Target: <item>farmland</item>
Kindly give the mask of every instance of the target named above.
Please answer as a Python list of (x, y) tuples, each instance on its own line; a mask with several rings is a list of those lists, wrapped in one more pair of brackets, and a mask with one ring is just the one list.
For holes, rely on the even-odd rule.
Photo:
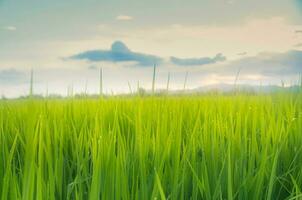
[(302, 199), (302, 92), (276, 92), (271, 94), (215, 94), (150, 97), (114, 97), (95, 99), (88, 98), (80, 99), (42, 99), (2, 100), (0, 104), (0, 196), (1, 200), (12, 199), (139, 199)]

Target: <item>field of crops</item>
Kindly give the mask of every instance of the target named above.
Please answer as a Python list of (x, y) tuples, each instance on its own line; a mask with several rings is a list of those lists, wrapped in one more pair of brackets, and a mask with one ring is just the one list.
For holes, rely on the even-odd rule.
[(0, 196), (1, 200), (12, 199), (22, 199), (26, 200), (37, 199), (49, 200), (73, 199), (186, 199), (302, 199), (302, 93), (282, 93), (250, 95), (246, 94), (189, 96), (161, 97), (115, 97), (100, 99), (82, 99), (42, 100), (29, 99), (21, 100), (1, 100), (0, 105)]

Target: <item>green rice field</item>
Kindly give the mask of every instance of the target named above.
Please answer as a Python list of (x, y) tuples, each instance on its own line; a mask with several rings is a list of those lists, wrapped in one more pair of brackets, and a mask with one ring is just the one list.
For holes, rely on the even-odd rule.
[(23, 200), (42, 199), (40, 200), (87, 199), (93, 200), (100, 199), (136, 199), (140, 200), (149, 199), (277, 199), (302, 199), (302, 92), (278, 92), (270, 94), (215, 94), (150, 97), (112, 97), (96, 99), (89, 98), (77, 99), (42, 99), (0, 100), (0, 199)]

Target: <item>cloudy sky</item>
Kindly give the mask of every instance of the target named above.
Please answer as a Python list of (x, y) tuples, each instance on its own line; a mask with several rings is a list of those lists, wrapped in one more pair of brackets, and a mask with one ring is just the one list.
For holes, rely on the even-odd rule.
[(171, 73), (171, 87), (175, 89), (182, 88), (186, 72), (188, 72), (188, 87), (193, 88), (201, 86), (222, 83), (233, 83), (237, 73), (240, 69), (239, 83), (259, 84), (280, 84), (282, 80), (289, 85), (295, 83), (302, 72), (302, 0), (186, 0), (155, 0), (151, 1), (143, 0), (113, 0), (109, 1), (99, 0), (54, 0), (50, 1), (30, 0), (23, 1), (13, 0), (0, 0), (0, 94), (10, 97), (27, 94), (29, 90), (30, 69), (34, 69), (35, 93), (44, 94), (47, 90), (51, 93), (66, 94), (68, 87), (73, 86), (76, 92), (84, 91), (86, 86), (89, 93), (96, 93), (98, 89), (98, 69), (103, 67), (104, 90), (108, 93), (124, 92), (129, 91), (129, 83), (134, 89), (138, 83), (147, 89), (151, 87), (153, 63), (158, 65), (156, 88), (165, 88), (168, 73)]

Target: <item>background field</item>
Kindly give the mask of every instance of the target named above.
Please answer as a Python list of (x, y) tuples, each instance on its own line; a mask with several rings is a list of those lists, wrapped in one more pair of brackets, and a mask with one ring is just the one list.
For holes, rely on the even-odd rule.
[(281, 92), (280, 93), (251, 95), (247, 94), (216, 95), (161, 97), (115, 97), (104, 99), (86, 99), (40, 100), (31, 99), (19, 100), (1, 100), (0, 105), (0, 194), (1, 199), (117, 199), (297, 199), (302, 198), (302, 92)]

